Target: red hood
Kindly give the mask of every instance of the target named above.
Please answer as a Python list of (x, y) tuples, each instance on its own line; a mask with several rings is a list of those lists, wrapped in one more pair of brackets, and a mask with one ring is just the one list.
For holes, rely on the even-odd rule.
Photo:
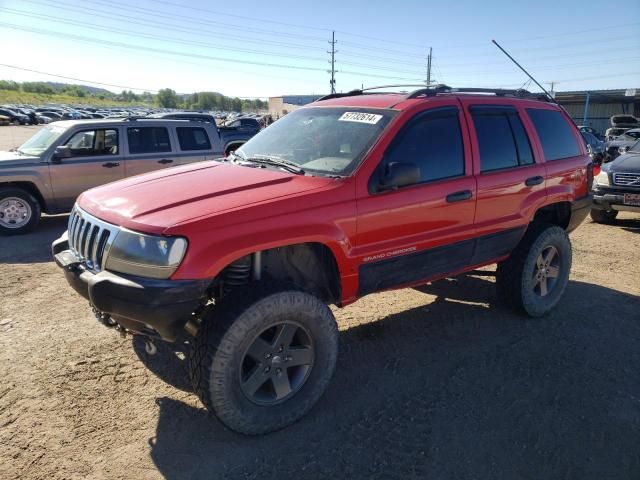
[(253, 168), (208, 161), (137, 176), (89, 190), (79, 197), (78, 203), (82, 209), (107, 222), (148, 233), (161, 233), (169, 227), (200, 217), (206, 217), (222, 212), (320, 188), (331, 183), (331, 179), (319, 177), (308, 177), (262, 168)]

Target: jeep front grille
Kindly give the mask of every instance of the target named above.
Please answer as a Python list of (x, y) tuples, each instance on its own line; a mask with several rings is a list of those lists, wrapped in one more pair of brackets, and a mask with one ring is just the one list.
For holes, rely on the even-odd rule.
[(640, 174), (636, 173), (613, 173), (613, 184), (620, 186), (627, 186), (640, 187)]
[(68, 229), (69, 244), (70, 248), (86, 265), (90, 269), (94, 271), (98, 271), (102, 270), (104, 260), (110, 246), (118, 231), (118, 227), (102, 221), (85, 212), (76, 206), (71, 213), (69, 218)]

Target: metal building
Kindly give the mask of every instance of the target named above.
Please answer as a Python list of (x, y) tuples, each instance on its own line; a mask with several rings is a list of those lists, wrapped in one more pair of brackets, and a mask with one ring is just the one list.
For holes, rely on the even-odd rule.
[(604, 134), (605, 130), (610, 127), (610, 117), (617, 114), (629, 114), (640, 118), (640, 88), (636, 89), (600, 90), (556, 92), (555, 97), (559, 104), (563, 106), (578, 125), (590, 126)]

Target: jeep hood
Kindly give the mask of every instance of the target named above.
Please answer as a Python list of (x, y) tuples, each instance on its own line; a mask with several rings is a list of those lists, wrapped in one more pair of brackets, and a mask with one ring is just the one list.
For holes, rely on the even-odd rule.
[(107, 222), (135, 230), (151, 233), (162, 233), (168, 228), (197, 218), (206, 217), (283, 197), (299, 195), (331, 184), (333, 179), (321, 177), (308, 177), (271, 169), (246, 167), (227, 163), (207, 161), (137, 176), (89, 190), (79, 197), (78, 204), (82, 209)]
[(40, 158), (35, 156), (23, 155), (17, 152), (11, 151), (0, 151), (0, 168), (5, 167), (23, 165), (26, 163), (40, 162), (42, 160)]

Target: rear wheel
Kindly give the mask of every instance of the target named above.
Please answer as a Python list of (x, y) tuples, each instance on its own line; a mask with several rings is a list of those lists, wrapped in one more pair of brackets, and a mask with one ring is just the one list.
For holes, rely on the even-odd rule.
[(509, 258), (498, 265), (497, 274), (497, 287), (499, 296), (511, 307), (530, 316), (535, 317), (543, 316), (551, 311), (559, 301), (567, 285), (572, 261), (572, 256), (570, 240), (565, 230), (557, 226), (541, 225), (531, 227)]
[(614, 210), (608, 210), (592, 209), (590, 213), (591, 218), (594, 222), (604, 224), (613, 224), (618, 214), (618, 212)]
[(13, 187), (4, 187), (0, 189), (0, 234), (7, 235), (15, 235), (25, 233), (29, 231), (35, 227), (39, 221), (40, 215), (40, 206), (38, 201), (28, 192), (22, 189)]
[(314, 296), (288, 287), (268, 286), (238, 291), (228, 296), (222, 304), (212, 307), (205, 315), (195, 340), (190, 362), (192, 384), (201, 401), (229, 428), (245, 434), (260, 434), (280, 429), (296, 421), (311, 409), (325, 390), (333, 374), (338, 350), (338, 336), (335, 318), (327, 306)]

